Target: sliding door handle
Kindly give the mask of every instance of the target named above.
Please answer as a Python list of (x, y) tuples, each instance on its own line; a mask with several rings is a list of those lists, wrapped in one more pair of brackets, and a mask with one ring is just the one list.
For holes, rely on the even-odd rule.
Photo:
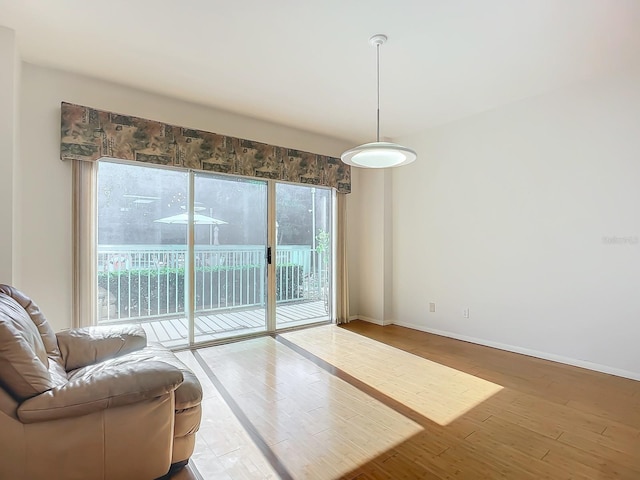
[(269, 264), (269, 266), (272, 262), (272, 249), (271, 247), (267, 247), (267, 264)]

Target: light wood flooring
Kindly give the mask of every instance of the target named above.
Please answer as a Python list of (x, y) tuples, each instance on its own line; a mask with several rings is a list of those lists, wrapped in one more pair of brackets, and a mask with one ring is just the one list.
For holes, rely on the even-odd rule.
[(203, 418), (190, 468), (173, 475), (175, 480), (272, 478), (325, 479), (640, 479), (640, 382), (625, 379), (394, 326), (381, 327), (356, 320), (343, 327), (328, 325), (178, 354), (196, 372), (204, 387)]

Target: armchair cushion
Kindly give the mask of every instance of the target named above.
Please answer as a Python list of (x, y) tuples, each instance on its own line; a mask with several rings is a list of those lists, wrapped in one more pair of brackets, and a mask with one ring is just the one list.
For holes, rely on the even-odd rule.
[(195, 374), (178, 359), (175, 354), (159, 344), (155, 343), (150, 343), (147, 347), (132, 353), (129, 357), (140, 363), (145, 363), (149, 361), (159, 361), (167, 363), (182, 371), (184, 378), (184, 383), (175, 391), (175, 406), (176, 410), (182, 410), (192, 408), (201, 404), (203, 392), (200, 384)]
[(104, 326), (81, 328), (63, 331), (56, 334), (59, 348), (64, 362), (65, 370), (69, 371), (97, 363), (107, 359), (126, 354), (143, 348), (147, 345), (146, 335), (142, 327), (134, 325), (125, 325), (123, 326)]
[(24, 308), (10, 296), (0, 292), (0, 384), (18, 400), (23, 400), (42, 393), (53, 387), (54, 384), (49, 373), (49, 364), (46, 350), (37, 327), (31, 320)]
[(48, 323), (44, 315), (36, 304), (28, 297), (25, 294), (11, 286), (2, 284), (0, 287), (0, 293), (12, 298), (27, 314), (30, 319), (32, 324), (37, 328), (47, 355), (53, 358), (59, 358), (60, 353), (58, 349), (58, 345), (54, 331)]
[(96, 411), (125, 405), (161, 396), (173, 391), (183, 382), (183, 375), (179, 369), (166, 363), (156, 361), (136, 362), (131, 359), (127, 365), (120, 360), (117, 365), (112, 365), (110, 361), (106, 361), (97, 368), (85, 373), (79, 372), (68, 382), (21, 403), (17, 410), (18, 418), (24, 423), (54, 420), (68, 417), (85, 415)]

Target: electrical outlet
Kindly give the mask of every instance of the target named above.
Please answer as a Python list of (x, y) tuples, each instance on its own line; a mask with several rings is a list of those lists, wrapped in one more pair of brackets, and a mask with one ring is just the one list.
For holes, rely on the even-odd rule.
[(433, 313), (434, 312), (436, 311), (436, 304), (434, 302), (430, 302), (429, 305), (429, 312)]
[(468, 308), (466, 308), (463, 310), (463, 314), (464, 318), (470, 318), (470, 309)]

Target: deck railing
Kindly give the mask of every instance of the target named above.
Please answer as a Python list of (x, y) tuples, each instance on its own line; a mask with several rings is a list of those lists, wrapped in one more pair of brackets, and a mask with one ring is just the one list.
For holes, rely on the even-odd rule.
[[(100, 322), (124, 321), (166, 317), (184, 314), (184, 291), (187, 253), (185, 245), (99, 245), (98, 250), (98, 313)], [(264, 246), (225, 246), (194, 246), (195, 280), (194, 288), (196, 313), (225, 309), (264, 306), (266, 299), (266, 262)], [(276, 250), (276, 301), (280, 303), (307, 300), (319, 300), (327, 297), (328, 287), (327, 263), (324, 252), (314, 252), (311, 246), (297, 245), (293, 246), (279, 246)]]

